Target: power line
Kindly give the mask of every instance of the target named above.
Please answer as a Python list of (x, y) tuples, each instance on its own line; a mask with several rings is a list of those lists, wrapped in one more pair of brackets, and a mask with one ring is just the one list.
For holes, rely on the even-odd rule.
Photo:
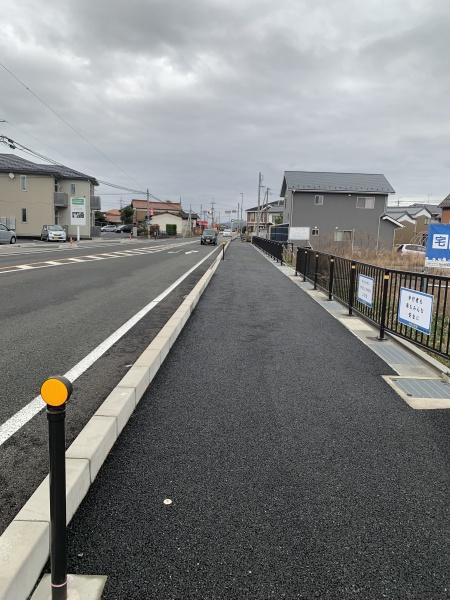
[[(46, 161), (56, 166), (61, 166), (60, 163), (49, 157), (31, 149), (16, 141), (4, 135), (0, 135), (0, 143), (3, 143), (12, 149), (17, 149), (23, 152)], [(102, 180), (97, 180), (99, 184), (100, 184), (120, 190), (127, 191), (134, 194), (145, 194), (148, 192), (129, 188), (116, 184)], [(160, 199), (152, 194), (149, 195), (157, 201), (161, 201)]]
[(99, 148), (93, 143), (81, 132), (72, 125), (66, 118), (61, 115), (49, 104), (35, 92), (12, 71), (1, 62), (0, 66), (23, 87), (37, 100), (49, 110), (53, 114), (68, 127), (86, 143), (96, 150), (100, 155), (112, 165), (123, 173), (126, 177), (139, 185), (136, 179), (129, 174), (119, 165), (111, 159)]

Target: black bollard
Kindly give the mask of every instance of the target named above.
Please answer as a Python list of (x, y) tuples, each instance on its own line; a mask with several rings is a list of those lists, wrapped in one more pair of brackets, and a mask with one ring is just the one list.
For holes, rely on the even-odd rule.
[(47, 405), (47, 413), (49, 437), (49, 475), (50, 497), (50, 552), (52, 600), (67, 600), (67, 554), (66, 531), (66, 483), (65, 460), (65, 425), (66, 403), (72, 392), (72, 383), (64, 377), (51, 377), (42, 384), (41, 391), (41, 396)]

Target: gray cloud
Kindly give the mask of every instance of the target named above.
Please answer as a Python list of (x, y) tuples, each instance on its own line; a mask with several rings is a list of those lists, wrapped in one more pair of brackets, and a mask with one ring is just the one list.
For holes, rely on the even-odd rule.
[[(138, 188), (149, 186), (160, 197), (175, 198), (180, 195), (197, 209), (214, 198), (221, 209), (237, 203), (243, 190), (247, 207), (255, 202), (258, 170), (264, 171), (265, 181), (277, 197), (284, 169), (351, 170), (385, 173), (400, 196), (448, 195), (450, 126), (447, 100), (450, 83), (448, 67), (450, 6), (443, 0), (316, 0), (258, 0), (189, 0), (67, 1), (4, 0), (0, 42), (2, 61), (125, 171), (128, 177), (85, 143), (1, 69), (0, 117), (11, 121), (0, 130), (53, 158), (107, 180)], [(105, 205), (117, 204), (118, 197), (104, 196)]]

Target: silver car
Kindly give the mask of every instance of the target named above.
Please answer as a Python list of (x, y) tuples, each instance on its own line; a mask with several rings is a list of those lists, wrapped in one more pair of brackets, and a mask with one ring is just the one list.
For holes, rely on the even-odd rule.
[(16, 232), (15, 231), (8, 228), (4, 225), (0, 223), (0, 243), (2, 243), (15, 244), (17, 240)]

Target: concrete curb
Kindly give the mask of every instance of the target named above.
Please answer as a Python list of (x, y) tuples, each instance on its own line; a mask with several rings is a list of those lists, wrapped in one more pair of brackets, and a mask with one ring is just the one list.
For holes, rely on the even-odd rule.
[[(137, 405), (161, 366), (222, 260), (221, 251), (211, 265), (164, 326), (91, 418), (66, 452), (66, 474), (67, 522), (69, 523), (84, 498), (107, 456)], [(0, 600), (26, 600), (34, 588), (49, 557), (49, 485), (47, 476), (42, 482), (0, 537)]]

